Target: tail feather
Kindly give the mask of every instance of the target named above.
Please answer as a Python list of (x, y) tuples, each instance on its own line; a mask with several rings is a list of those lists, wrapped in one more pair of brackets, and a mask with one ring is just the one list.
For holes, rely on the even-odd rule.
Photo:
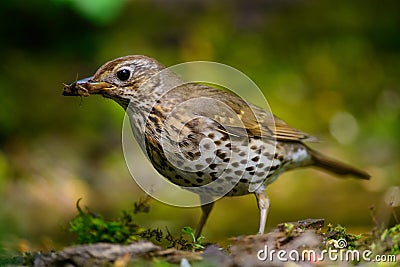
[(308, 149), (309, 155), (310, 155), (314, 166), (319, 167), (323, 169), (339, 175), (345, 176), (346, 175), (350, 175), (354, 176), (358, 178), (367, 180), (370, 179), (370, 175), (366, 172), (362, 170), (360, 170), (347, 164), (334, 159), (332, 159), (326, 156), (321, 153), (309, 148)]

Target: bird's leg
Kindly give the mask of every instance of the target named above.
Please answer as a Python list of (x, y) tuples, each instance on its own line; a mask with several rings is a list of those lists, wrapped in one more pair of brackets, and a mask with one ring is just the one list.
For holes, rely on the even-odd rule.
[[(207, 198), (202, 196), (202, 195), (200, 196), (202, 213), (200, 220), (200, 221), (196, 229), (195, 235), (196, 239), (200, 236), (203, 228), (214, 205), (214, 202), (210, 201), (212, 202), (206, 201), (210, 199)], [(207, 204), (202, 204), (205, 203)], [(208, 202), (210, 203), (207, 203)]]
[(263, 190), (259, 192), (255, 192), (255, 194), (257, 201), (258, 206), (260, 213), (260, 222), (258, 234), (264, 234), (265, 226), (269, 209), (270, 205), (270, 203), (269, 199), (265, 193), (265, 191)]

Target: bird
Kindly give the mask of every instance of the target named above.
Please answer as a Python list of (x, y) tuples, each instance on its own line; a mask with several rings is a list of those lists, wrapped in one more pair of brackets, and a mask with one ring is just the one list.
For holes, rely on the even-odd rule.
[(306, 143), (316, 141), (316, 138), (302, 131), (292, 127), (269, 111), (246, 101), (233, 93), (207, 84), (185, 81), (177, 74), (171, 71), (155, 59), (142, 55), (130, 55), (114, 59), (101, 66), (93, 76), (64, 85), (63, 96), (88, 96), (97, 94), (115, 101), (129, 114), (133, 134), (155, 169), (171, 183), (198, 194), (200, 198), (202, 214), (195, 232), (196, 237), (199, 237), (214, 205), (213, 197), (230, 197), (251, 194), (255, 195), (259, 211), (259, 235), (264, 233), (270, 202), (266, 192), (266, 187), (273, 182), (284, 172), (298, 168), (312, 166), (342, 177), (350, 176), (367, 180), (371, 178), (367, 172), (327, 156), (309, 147)]

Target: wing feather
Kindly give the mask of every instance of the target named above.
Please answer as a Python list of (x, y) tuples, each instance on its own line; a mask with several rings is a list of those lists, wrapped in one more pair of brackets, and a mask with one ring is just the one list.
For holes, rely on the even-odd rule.
[[(275, 138), (281, 141), (305, 141), (314, 142), (318, 139), (302, 131), (292, 127), (279, 118), (275, 116), (266, 110), (252, 104), (248, 103), (242, 99), (234, 95), (224, 91), (207, 86), (196, 84), (201, 87), (200, 90), (196, 90), (202, 97), (206, 96), (215, 98), (232, 109), (236, 114), (241, 123), (234, 123), (230, 124), (229, 120), (217, 112), (213, 112), (211, 117), (216, 120), (223, 123), (225, 130), (220, 130), (238, 136), (242, 136), (246, 134), (251, 137)], [(201, 115), (211, 115), (209, 114), (200, 114)]]

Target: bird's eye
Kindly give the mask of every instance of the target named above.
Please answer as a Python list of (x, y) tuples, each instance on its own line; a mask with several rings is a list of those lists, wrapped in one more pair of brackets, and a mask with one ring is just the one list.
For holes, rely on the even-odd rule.
[(117, 72), (117, 78), (121, 81), (127, 81), (130, 77), (131, 73), (130, 70), (126, 69), (122, 69)]

